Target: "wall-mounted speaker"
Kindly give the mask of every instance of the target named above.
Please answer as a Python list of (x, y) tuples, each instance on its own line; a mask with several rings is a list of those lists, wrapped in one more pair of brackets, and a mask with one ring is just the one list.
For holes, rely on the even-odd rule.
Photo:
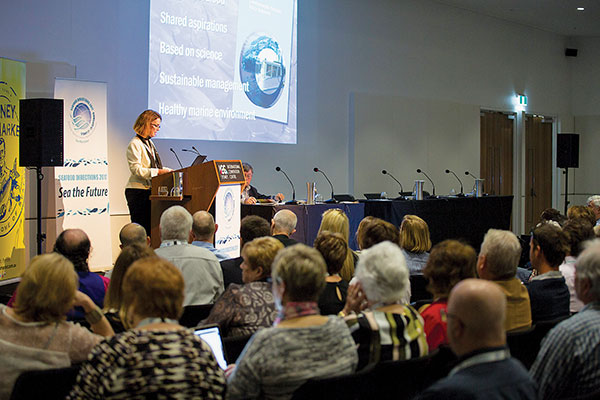
[(565, 48), (565, 56), (568, 57), (577, 57), (578, 51), (578, 49), (574, 48)]
[(64, 162), (63, 157), (63, 117), (64, 101), (61, 99), (24, 99), (20, 101), (20, 131), (19, 138), (20, 166), (25, 167), (63, 166)]
[(579, 168), (579, 134), (557, 134), (557, 168)]

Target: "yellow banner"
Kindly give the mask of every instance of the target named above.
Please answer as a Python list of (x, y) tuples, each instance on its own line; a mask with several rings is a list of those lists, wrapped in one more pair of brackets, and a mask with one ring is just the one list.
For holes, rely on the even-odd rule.
[(25, 214), (24, 210), (25, 194), (25, 168), (19, 167), (19, 100), (25, 98), (25, 78), (26, 74), (25, 63), (7, 59), (0, 58), (0, 281), (20, 276), (25, 268), (24, 222)]

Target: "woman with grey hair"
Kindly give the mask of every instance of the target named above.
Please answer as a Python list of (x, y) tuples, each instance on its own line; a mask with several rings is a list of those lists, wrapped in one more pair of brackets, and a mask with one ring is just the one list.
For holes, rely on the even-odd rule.
[[(357, 283), (349, 288), (346, 306), (340, 314), (344, 316), (353, 338), (358, 346), (359, 361), (358, 370), (369, 364), (387, 360), (402, 360), (424, 356), (428, 353), (428, 349), (423, 320), (417, 311), (408, 304), (401, 304), (409, 285), (409, 273), (402, 251), (396, 244), (386, 241), (372, 247), (361, 254), (356, 274)], [(366, 305), (366, 310), (360, 310)]]

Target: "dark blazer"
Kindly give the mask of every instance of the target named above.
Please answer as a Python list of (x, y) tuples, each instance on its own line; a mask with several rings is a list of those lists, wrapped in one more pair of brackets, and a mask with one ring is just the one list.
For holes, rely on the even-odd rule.
[(258, 192), (258, 191), (254, 186), (250, 185), (250, 187), (248, 193), (250, 197), (253, 197), (257, 199), (270, 199), (272, 196), (265, 195)]
[(299, 242), (294, 239), (290, 238), (287, 236), (283, 234), (279, 234), (277, 235), (273, 235), (273, 237), (277, 239), (286, 247), (299, 243)]
[(233, 258), (221, 261), (220, 264), (223, 272), (224, 288), (226, 289), (230, 283), (243, 284), (242, 275), (242, 271), (240, 266), (243, 261), (242, 257)]
[(424, 391), (417, 399), (479, 399), (483, 400), (518, 399), (537, 400), (537, 385), (520, 362), (512, 358), (503, 360), (474, 365), (461, 370), (454, 374), (439, 381)]

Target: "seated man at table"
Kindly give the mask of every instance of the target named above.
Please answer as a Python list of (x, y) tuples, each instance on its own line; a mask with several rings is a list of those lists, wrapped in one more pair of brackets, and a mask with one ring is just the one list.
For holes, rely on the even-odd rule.
[(242, 164), (244, 170), (245, 184), (241, 194), (241, 199), (243, 204), (256, 204), (258, 199), (267, 200), (271, 202), (280, 201), (284, 200), (284, 195), (282, 193), (278, 193), (274, 196), (270, 196), (259, 193), (255, 187), (251, 185), (251, 183), (253, 176), (253, 167), (247, 163)]
[(278, 240), (286, 247), (299, 243), (290, 237), (296, 230), (297, 218), (296, 214), (289, 210), (279, 210), (273, 217), (271, 224), (271, 235)]

